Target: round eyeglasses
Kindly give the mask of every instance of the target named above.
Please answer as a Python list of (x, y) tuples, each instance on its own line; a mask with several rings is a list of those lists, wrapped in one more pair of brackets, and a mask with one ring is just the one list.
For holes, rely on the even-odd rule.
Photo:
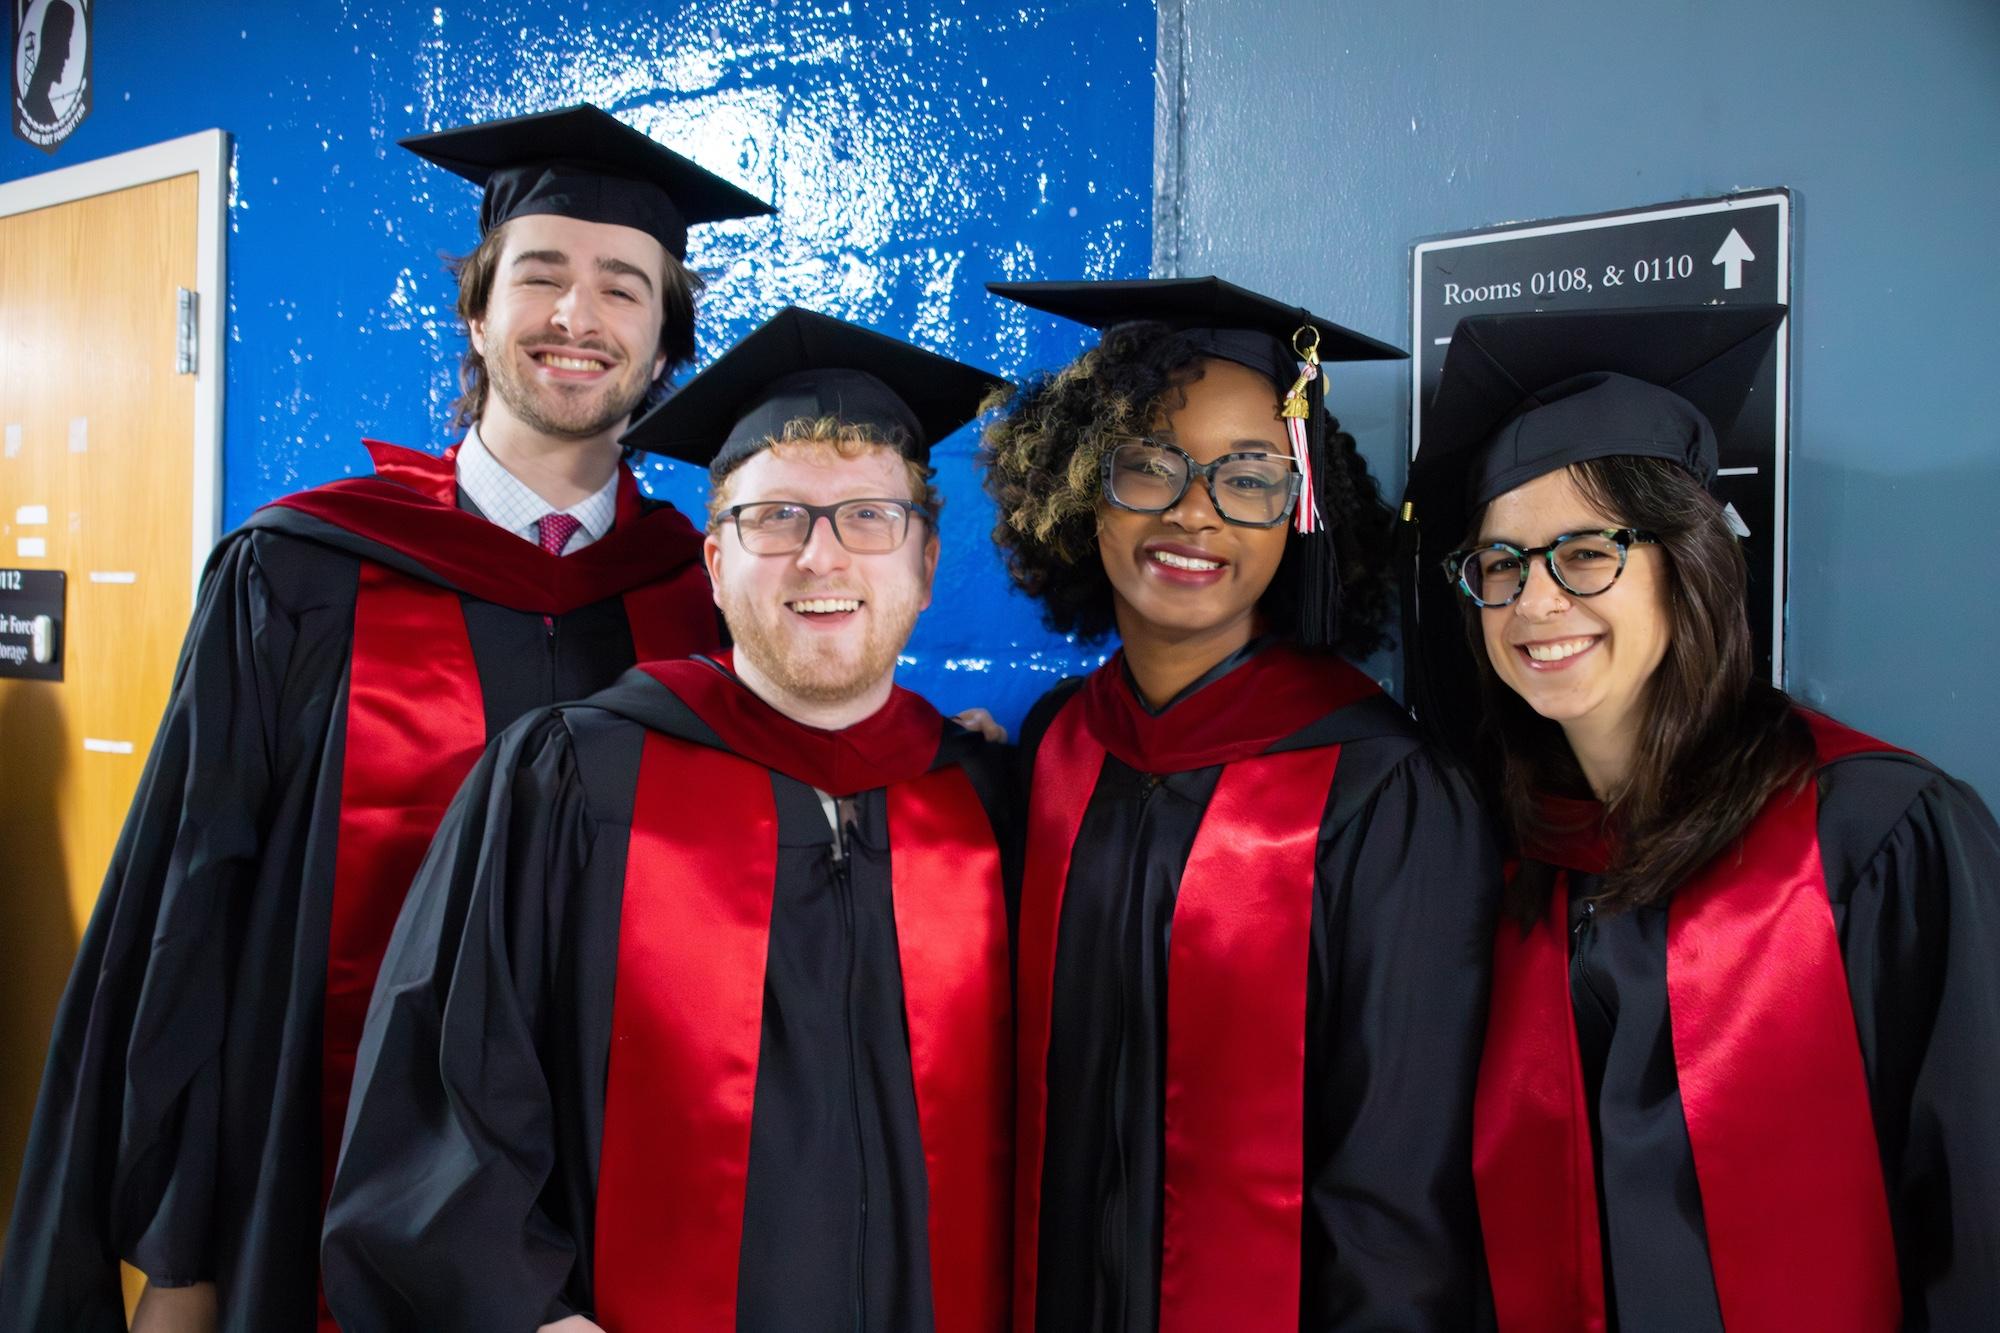
[(1631, 545), (1658, 542), (1656, 534), (1632, 528), (1565, 533), (1545, 546), (1524, 549), (1502, 542), (1453, 552), (1443, 560), (1444, 571), (1464, 597), (1483, 608), (1504, 607), (1514, 602), (1526, 588), (1532, 558), (1542, 556), (1552, 577), (1566, 591), (1578, 597), (1596, 596), (1608, 590), (1623, 572)]
[(1198, 464), (1178, 446), (1142, 439), (1133, 439), (1117, 445), (1103, 456), (1102, 471), (1103, 492), (1111, 504), (1130, 511), (1151, 514), (1163, 513), (1180, 503), (1196, 476), (1202, 479), (1217, 516), (1234, 525), (1267, 528), (1287, 521), (1296, 506), (1301, 488), (1301, 475), (1289, 455), (1247, 452), (1226, 454), (1206, 464)]
[(908, 501), (880, 498), (846, 500), (836, 505), (814, 505), (790, 501), (763, 501), (734, 505), (718, 516), (718, 521), (733, 522), (743, 549), (757, 555), (789, 555), (805, 548), (819, 519), (826, 518), (839, 545), (854, 554), (879, 554), (894, 551), (904, 543), (912, 516), (929, 521), (929, 513)]

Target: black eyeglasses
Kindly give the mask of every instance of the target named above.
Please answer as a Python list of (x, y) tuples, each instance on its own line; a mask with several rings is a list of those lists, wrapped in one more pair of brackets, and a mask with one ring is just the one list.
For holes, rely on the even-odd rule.
[(897, 550), (907, 537), (911, 517), (929, 520), (929, 513), (911, 502), (884, 498), (848, 499), (836, 505), (815, 505), (789, 501), (758, 501), (732, 506), (717, 517), (717, 522), (733, 522), (744, 550), (757, 555), (788, 555), (804, 549), (821, 517), (827, 520), (839, 545), (854, 554), (879, 554)]
[(1183, 450), (1171, 444), (1135, 438), (1114, 447), (1104, 455), (1101, 470), (1103, 492), (1111, 504), (1129, 511), (1152, 514), (1163, 513), (1180, 503), (1196, 476), (1202, 479), (1218, 516), (1234, 525), (1267, 528), (1287, 521), (1298, 502), (1302, 478), (1290, 455), (1246, 452), (1226, 454), (1206, 464), (1198, 464)]
[(1532, 557), (1542, 556), (1552, 577), (1565, 590), (1578, 597), (1596, 596), (1608, 590), (1623, 572), (1631, 545), (1658, 542), (1655, 533), (1631, 528), (1564, 533), (1546, 546), (1523, 549), (1503, 542), (1457, 551), (1444, 558), (1444, 570), (1462, 595), (1483, 609), (1508, 606), (1525, 591)]

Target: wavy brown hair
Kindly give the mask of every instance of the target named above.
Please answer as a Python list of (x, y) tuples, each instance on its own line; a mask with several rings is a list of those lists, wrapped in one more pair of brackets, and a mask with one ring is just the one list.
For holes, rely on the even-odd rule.
[[(446, 266), (458, 282), (457, 314), (467, 343), (459, 369), (460, 395), (452, 407), (455, 427), (462, 429), (478, 424), (491, 386), (483, 359), (470, 340), (470, 321), (484, 319), (495, 283), (508, 225), (504, 222), (487, 233), (473, 251), (463, 256), (444, 255)], [(674, 372), (689, 363), (694, 357), (694, 301), (704, 284), (701, 277), (667, 252), (662, 290), (662, 323), (658, 348), (667, 359), (635, 416), (657, 404)]]
[[(983, 434), (984, 489), (1000, 510), (993, 535), (1015, 586), (1041, 603), (1045, 622), (1056, 631), (1088, 641), (1101, 639), (1115, 628), (1112, 589), (1096, 547), (1102, 456), (1119, 438), (1147, 434), (1160, 413), (1185, 406), (1185, 387), (1201, 377), (1208, 354), (1192, 338), (1161, 323), (1141, 321), (1111, 327), (1096, 346), (1062, 369), (1031, 379), (1010, 396), (1002, 391), (984, 406), (1006, 408)], [(1325, 465), (1318, 469), (1319, 505), (1329, 529), (1323, 540), (1335, 541), (1340, 571), (1338, 649), (1362, 657), (1383, 645), (1391, 603), (1388, 541), (1391, 515), (1352, 438), (1332, 422), (1326, 434)], [(1272, 631), (1296, 638), (1306, 581), (1300, 538), (1294, 536), (1259, 606)]]
[[(1747, 563), (1719, 503), (1683, 468), (1659, 458), (1609, 457), (1571, 465), (1570, 476), (1588, 502), (1620, 523), (1654, 532), (1667, 562), (1669, 641), (1664, 658), (1645, 688), (1639, 746), (1627, 781), (1603, 803), (1614, 849), (1597, 902), (1604, 911), (1656, 904), (1738, 838), (1771, 797), (1809, 775), (1814, 751), (1810, 733), (1783, 692), (1753, 677), (1752, 644), (1745, 606)], [(1591, 791), (1558, 723), (1540, 716), (1498, 678), (1485, 653), (1477, 608), (1466, 602), (1467, 627), (1485, 701), (1481, 748), (1517, 845), (1563, 831), (1544, 827), (1536, 806), (1537, 792), (1589, 798)], [(1526, 868), (1509, 889), (1508, 913), (1525, 924), (1537, 919), (1546, 903), (1553, 872)]]

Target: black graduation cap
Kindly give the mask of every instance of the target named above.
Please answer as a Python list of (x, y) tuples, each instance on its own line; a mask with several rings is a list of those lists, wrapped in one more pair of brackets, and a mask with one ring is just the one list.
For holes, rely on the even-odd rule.
[(1178, 330), (1198, 330), (1216, 337), (1202, 339), (1209, 354), (1269, 373), (1283, 386), (1293, 382), (1301, 356), (1294, 343), (1299, 331), (1310, 326), (1318, 335), (1317, 356), (1324, 361), (1407, 359), (1407, 352), (1324, 319), (1303, 308), (1284, 303), (1213, 276), (1195, 278), (987, 283), (989, 293), (1100, 329), (1137, 321), (1160, 322)]
[(1433, 506), (1462, 489), (1465, 506), (1452, 513), (1417, 515), (1427, 528), (1464, 526), (1472, 509), (1539, 475), (1589, 458), (1628, 455), (1663, 457), (1680, 463), (1706, 485), (1716, 475), (1717, 433), (1732, 431), (1787, 308), (1781, 305), (1743, 305), (1512, 313), (1467, 317), (1456, 327), (1433, 402), (1427, 410), (1411, 476), (1436, 492), (1423, 497)]
[(676, 258), (685, 258), (687, 228), (695, 224), (772, 213), (772, 207), (594, 106), (583, 104), (561, 110), (466, 126), (402, 139), (401, 146), (485, 188), (479, 223), (482, 236), (509, 219), (523, 215), (552, 214), (632, 227), (655, 237)]
[(1189, 336), (1202, 353), (1264, 373), (1283, 391), (1283, 412), (1299, 428), (1289, 429), (1295, 454), (1310, 482), (1293, 517), (1295, 532), (1318, 539), (1304, 564), (1297, 631), (1300, 641), (1316, 647), (1338, 643), (1339, 570), (1335, 542), (1328, 539), (1321, 519), (1328, 431), (1333, 420), (1326, 404), (1327, 377), (1320, 369), (1321, 362), (1406, 359), (1407, 352), (1291, 305), (1212, 276), (1195, 278), (1004, 283), (987, 283), (990, 293), (1103, 330), (1135, 322), (1159, 323)]
[(1527, 312), (1466, 317), (1456, 327), (1409, 475), (1402, 515), (1406, 674), (1410, 701), (1436, 735), (1462, 743), (1477, 714), (1458, 598), (1438, 565), (1464, 540), (1473, 514), (1491, 500), (1539, 476), (1590, 459), (1619, 456), (1658, 457), (1680, 464), (1706, 486), (1716, 477), (1720, 443), (1732, 434), (1787, 312), (1782, 304)]
[(761, 449), (792, 421), (834, 417), (845, 423), (872, 426), (914, 461), (927, 462), (931, 446), (971, 420), (989, 393), (1010, 387), (1006, 379), (855, 324), (788, 305), (628, 429), (621, 444), (703, 465), (730, 461)]

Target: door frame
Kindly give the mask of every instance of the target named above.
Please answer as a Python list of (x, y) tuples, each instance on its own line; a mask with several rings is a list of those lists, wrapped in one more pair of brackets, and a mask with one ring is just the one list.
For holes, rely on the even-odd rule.
[(225, 373), (223, 326), (227, 303), (226, 254), (231, 146), (226, 131), (211, 129), (133, 150), (0, 183), (0, 217), (29, 212), (190, 174), (197, 175), (196, 290), (198, 294), (193, 435), (191, 589), (197, 590), (202, 569), (220, 535)]

